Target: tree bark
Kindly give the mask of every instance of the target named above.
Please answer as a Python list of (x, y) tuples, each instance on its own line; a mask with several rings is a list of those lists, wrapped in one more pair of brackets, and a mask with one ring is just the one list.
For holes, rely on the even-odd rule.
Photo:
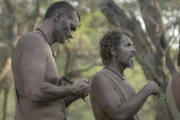
[(9, 87), (10, 85), (7, 79), (6, 80), (7, 75), (11, 69), (10, 70), (11, 66), (11, 58), (14, 46), (14, 42), (16, 38), (15, 39), (15, 34), (14, 30), (16, 22), (15, 13), (16, 9), (15, 4), (14, 6), (12, 0), (4, 0), (6, 6), (8, 11), (9, 20), (8, 25), (8, 35), (7, 39), (8, 43), (7, 52), (5, 56), (4, 57), (4, 65), (1, 70), (2, 71), (0, 77), (0, 88), (1, 86), (0, 90), (3, 89), (4, 91), (4, 98), (3, 109), (2, 114), (3, 112), (2, 120), (6, 120), (7, 116), (7, 107), (8, 99)]
[(4, 97), (3, 106), (3, 110), (2, 114), (3, 112), (2, 120), (6, 120), (7, 116), (7, 107), (8, 99), (9, 87), (10, 85), (7, 79), (4, 83), (5, 84), (4, 89)]
[(34, 10), (33, 10), (32, 14), (27, 17), (28, 19), (26, 20), (29, 20), (28, 25), (28, 30), (30, 31), (34, 29), (35, 25), (36, 22), (39, 15), (40, 7), (40, 0), (37, 0), (33, 1), (33, 2), (35, 6)]

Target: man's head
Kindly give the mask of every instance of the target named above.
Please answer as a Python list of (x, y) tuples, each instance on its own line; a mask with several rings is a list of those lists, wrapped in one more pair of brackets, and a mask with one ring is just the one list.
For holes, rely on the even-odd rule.
[(132, 58), (135, 51), (134, 47), (133, 46), (132, 42), (129, 35), (126, 33), (121, 32), (117, 30), (114, 30), (107, 32), (100, 41), (100, 55), (102, 59), (103, 64), (106, 66), (106, 65), (111, 64), (113, 58), (115, 58), (116, 61), (119, 65), (124, 67), (125, 69), (126, 67), (133, 68), (134, 66), (133, 60)]
[(64, 44), (66, 39), (73, 38), (73, 34), (76, 30), (77, 26), (78, 26), (80, 21), (80, 17), (78, 13), (69, 3), (62, 1), (60, 2), (56, 2), (51, 5), (47, 10), (45, 14), (44, 20), (53, 20), (53, 22), (55, 25), (53, 32), (55, 38), (57, 42)]

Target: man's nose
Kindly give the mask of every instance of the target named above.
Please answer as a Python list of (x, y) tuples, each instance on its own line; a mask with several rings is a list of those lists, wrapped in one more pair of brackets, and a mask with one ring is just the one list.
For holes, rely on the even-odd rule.
[(72, 32), (70, 33), (68, 33), (68, 37), (72, 39), (74, 38), (74, 33)]
[(136, 50), (133, 46), (131, 51), (134, 52), (132, 53), (136, 52)]

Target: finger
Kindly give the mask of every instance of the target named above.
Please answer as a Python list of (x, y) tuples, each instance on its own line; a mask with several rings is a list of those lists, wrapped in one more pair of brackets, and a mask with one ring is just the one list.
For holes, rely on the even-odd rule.
[(90, 84), (90, 81), (89, 80), (84, 82), (88, 83), (86, 84)]
[(82, 97), (83, 101), (86, 102), (87, 102), (85, 98), (86, 97)]
[(83, 90), (85, 89), (82, 89), (78, 91), (77, 90), (76, 94), (80, 94), (83, 95), (85, 91)]
[(86, 91), (89, 92), (90, 91), (90, 87), (86, 88)]
[(82, 87), (85, 88), (83, 89), (89, 88), (89, 84), (85, 83), (84, 82)]
[(83, 94), (89, 94), (90, 91), (89, 90), (85, 90), (84, 89)]
[(89, 93), (84, 93), (84, 97), (87, 97)]
[(90, 82), (88, 81), (90, 80), (84, 79), (82, 80), (86, 83)]

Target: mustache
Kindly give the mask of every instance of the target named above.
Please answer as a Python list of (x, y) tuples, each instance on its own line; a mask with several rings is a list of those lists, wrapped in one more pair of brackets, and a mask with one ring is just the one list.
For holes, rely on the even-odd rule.
[(133, 58), (134, 57), (134, 53), (131, 53), (130, 56), (130, 58)]
[(129, 59), (125, 61), (122, 61), (121, 58), (117, 58), (117, 59), (119, 63), (117, 63), (121, 66), (124, 66), (126, 68), (131, 68), (129, 69), (134, 70), (134, 60), (131, 58), (134, 56), (130, 57), (129, 58)]
[(71, 34), (67, 34), (69, 35), (66, 35), (62, 38), (66, 39), (64, 40), (73, 39), (73, 36)]
[(133, 59), (130, 59), (128, 63), (128, 68), (131, 68), (129, 69), (134, 70), (134, 63)]
[(69, 31), (65, 31), (63, 32), (64, 36), (64, 39), (73, 39), (74, 38), (72, 33), (69, 32)]
[(71, 39), (73, 39), (73, 35), (70, 33), (68, 33), (67, 37)]

